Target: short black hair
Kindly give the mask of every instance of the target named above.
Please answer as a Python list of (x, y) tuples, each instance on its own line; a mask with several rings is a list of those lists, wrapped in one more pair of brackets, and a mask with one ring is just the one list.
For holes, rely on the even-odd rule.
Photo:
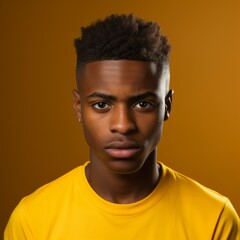
[(77, 69), (80, 65), (95, 61), (108, 60), (128, 60), (151, 61), (161, 65), (163, 62), (167, 61), (169, 57), (170, 47), (167, 37), (162, 34), (160, 30), (160, 26), (156, 22), (146, 21), (131, 14), (112, 14), (103, 20), (99, 20), (86, 27), (81, 27), (81, 37), (74, 40), (74, 44), (77, 52)]

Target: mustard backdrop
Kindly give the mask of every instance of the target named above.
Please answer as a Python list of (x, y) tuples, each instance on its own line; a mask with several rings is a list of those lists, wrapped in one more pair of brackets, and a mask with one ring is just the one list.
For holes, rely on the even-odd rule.
[(74, 117), (72, 105), (72, 90), (75, 86), (75, 52), (72, 39), (79, 36), (80, 26), (86, 26), (98, 18), (102, 18), (112, 13), (133, 13), (147, 19), (159, 22), (164, 32), (169, 38), (172, 45), (171, 66), (171, 86), (175, 90), (172, 116), (165, 124), (163, 138), (158, 151), (159, 160), (173, 168), (199, 181), (203, 184), (229, 197), (236, 209), (240, 214), (240, 154), (239, 150), (240, 130), (240, 91), (240, 0), (190, 1), (184, 0), (132, 0), (44, 1), (10, 1), (2, 0), (0, 4), (0, 44), (1, 56), (0, 60), (1, 92), (0, 98), (1, 128), (1, 171), (0, 178), (1, 190), (0, 205), (1, 209), (0, 226), (2, 231), (13, 209), (22, 197), (30, 193), (37, 188), (70, 170), (88, 159), (88, 149), (82, 134), (81, 126)]

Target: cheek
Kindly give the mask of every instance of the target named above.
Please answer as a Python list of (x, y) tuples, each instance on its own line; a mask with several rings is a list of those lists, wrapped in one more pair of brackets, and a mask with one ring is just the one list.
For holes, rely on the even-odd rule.
[(83, 133), (86, 141), (88, 145), (90, 145), (92, 141), (92, 133), (90, 128), (89, 130), (89, 128), (85, 123), (83, 119), (82, 123)]
[(160, 128), (161, 130), (162, 122), (163, 124), (164, 113), (161, 108), (158, 111), (154, 112), (151, 114), (141, 115), (137, 117), (137, 124), (141, 130), (147, 134), (154, 135)]
[(151, 129), (148, 133), (149, 133), (148, 137), (147, 137), (145, 142), (145, 146), (147, 146), (147, 149), (148, 147), (150, 152), (156, 148), (156, 147), (159, 143), (161, 139), (162, 135), (162, 126), (163, 126), (162, 122), (157, 122), (156, 125), (152, 124), (152, 128)]
[(95, 116), (91, 116), (88, 114), (83, 114), (82, 121), (82, 126), (85, 139), (88, 145), (92, 147), (95, 147), (101, 144), (101, 143), (104, 138), (104, 128), (105, 130), (104, 124), (105, 122), (98, 119), (98, 120), (93, 117)]
[(96, 125), (92, 123), (94, 122), (92, 121), (91, 117), (91, 113), (89, 116), (89, 112), (83, 103), (82, 109), (82, 113), (81, 111), (82, 117), (82, 125), (83, 131), (85, 138), (85, 139), (88, 144), (89, 145), (92, 141), (92, 137), (93, 133), (95, 130)]
[(160, 141), (162, 133), (163, 120), (163, 116), (162, 112), (159, 112), (152, 115), (149, 115), (143, 118), (139, 119), (138, 124), (139, 130), (141, 133), (142, 137), (146, 144), (155, 145)]

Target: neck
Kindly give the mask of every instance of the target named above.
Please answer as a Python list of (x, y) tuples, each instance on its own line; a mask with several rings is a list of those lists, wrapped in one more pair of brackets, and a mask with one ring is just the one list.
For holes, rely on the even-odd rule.
[(133, 173), (127, 173), (125, 174), (112, 172), (100, 159), (95, 160), (94, 156), (91, 153), (91, 160), (90, 164), (86, 167), (86, 176), (90, 185), (97, 194), (104, 199), (110, 202), (123, 204), (136, 202), (144, 198), (150, 194), (156, 186), (160, 178), (161, 172), (160, 166), (156, 162), (156, 149), (148, 156), (143, 165), (139, 170)]

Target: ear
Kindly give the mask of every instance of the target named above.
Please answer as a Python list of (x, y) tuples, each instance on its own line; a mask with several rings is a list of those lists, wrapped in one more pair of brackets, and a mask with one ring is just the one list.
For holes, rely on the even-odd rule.
[(75, 114), (79, 122), (83, 121), (82, 120), (81, 113), (81, 105), (79, 92), (75, 89), (73, 91), (73, 106)]
[(172, 96), (174, 92), (173, 90), (169, 90), (169, 91), (166, 96), (165, 99), (165, 110), (164, 121), (168, 120), (169, 117), (172, 109)]

